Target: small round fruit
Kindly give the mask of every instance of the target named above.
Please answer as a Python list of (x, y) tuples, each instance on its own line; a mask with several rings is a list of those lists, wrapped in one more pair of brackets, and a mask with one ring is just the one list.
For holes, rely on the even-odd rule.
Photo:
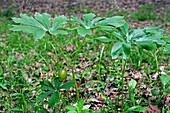
[(67, 76), (67, 71), (64, 69), (63, 69), (58, 72), (59, 80), (63, 81)]

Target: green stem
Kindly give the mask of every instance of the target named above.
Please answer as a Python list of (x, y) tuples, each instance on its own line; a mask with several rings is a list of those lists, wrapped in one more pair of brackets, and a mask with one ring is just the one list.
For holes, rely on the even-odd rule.
[[(72, 68), (73, 80), (75, 84), (76, 93), (77, 99), (78, 102), (79, 100), (79, 93), (78, 88), (75, 77), (74, 69), (74, 65), (72, 65)], [(74, 61), (74, 63), (75, 63), (75, 62)]]
[[(124, 109), (123, 110), (124, 105), (123, 96), (123, 92), (124, 80), (124, 76), (126, 63), (126, 60), (122, 59), (122, 113)], [(125, 60), (125, 64), (124, 62)]]

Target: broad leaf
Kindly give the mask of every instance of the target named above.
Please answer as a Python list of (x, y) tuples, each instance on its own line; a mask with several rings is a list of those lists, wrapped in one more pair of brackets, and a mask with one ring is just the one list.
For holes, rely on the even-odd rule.
[(49, 92), (44, 92), (39, 95), (36, 99), (36, 101), (37, 103), (41, 101), (45, 98), (54, 91), (47, 91)]
[(134, 40), (141, 38), (146, 35), (143, 31), (142, 29), (136, 29), (138, 30), (134, 30), (129, 33), (127, 39), (128, 42), (132, 42)]
[(41, 13), (36, 13), (35, 16), (36, 19), (43, 25), (48, 29), (46, 30), (49, 30), (51, 26), (51, 16), (50, 15), (46, 13), (40, 14)]
[(83, 99), (79, 101), (77, 105), (78, 109), (79, 107), (79, 113), (83, 108), (84, 104), (84, 100)]
[(56, 104), (54, 103), (58, 103), (60, 99), (59, 97), (59, 93), (57, 91), (53, 93), (49, 100), (49, 106), (52, 107)]
[(96, 39), (103, 42), (110, 42), (115, 41), (117, 40), (106, 38), (108, 37), (102, 36), (100, 37), (94, 38)]
[(80, 36), (91, 35), (92, 33), (93, 32), (89, 29), (83, 28), (84, 27), (79, 27), (77, 30), (78, 34), (82, 35)]
[[(56, 34), (63, 34), (63, 31), (58, 31), (59, 28), (62, 28), (66, 23), (67, 22), (67, 18), (63, 14), (62, 16), (59, 16), (54, 18), (53, 22), (52, 27), (50, 28), (50, 33), (56, 35)], [(65, 32), (64, 34), (66, 34)], [(66, 31), (65, 31), (66, 32)]]
[(56, 88), (58, 91), (60, 84), (61, 86), (62, 82), (60, 82), (58, 77), (54, 79), (55, 90)]
[(127, 36), (128, 35), (129, 25), (128, 23), (125, 23), (122, 27), (124, 35)]
[(130, 55), (131, 51), (130, 53), (131, 45), (128, 43), (122, 43), (123, 50), (122, 51), (123, 55), (123, 59), (126, 59), (130, 57)]
[(90, 26), (91, 22), (96, 15), (91, 13), (87, 14), (84, 14), (83, 16), (85, 23), (86, 26)]
[(120, 42), (116, 42), (113, 46), (111, 52), (112, 59), (114, 59), (118, 58), (118, 57), (122, 52), (122, 43)]
[(76, 107), (74, 106), (66, 106), (65, 108), (69, 110), (70, 111), (76, 111)]
[(164, 53), (170, 53), (170, 44), (166, 44), (164, 48)]
[(164, 86), (168, 84), (170, 81), (170, 77), (167, 75), (161, 75), (160, 80), (161, 78), (161, 81)]
[(136, 87), (137, 83), (136, 81), (132, 79), (129, 83), (128, 86), (132, 89), (134, 89)]
[(119, 33), (121, 32), (115, 31), (113, 32), (112, 33), (112, 34), (122, 41), (125, 42), (125, 41), (124, 37)]
[(135, 111), (140, 112), (144, 112), (148, 109), (147, 108), (139, 106), (134, 106), (130, 108), (129, 107), (128, 111)]
[(40, 82), (41, 86), (41, 89), (54, 90), (55, 90), (54, 86), (47, 80), (42, 81)]
[(111, 25), (116, 27), (120, 27), (120, 26), (124, 25), (125, 21), (124, 21), (122, 16), (114, 16), (110, 18), (106, 18), (106, 19), (101, 21), (96, 24), (96, 26), (98, 26), (105, 25), (103, 26), (107, 25)]
[[(9, 30), (18, 31), (23, 31), (29, 33), (33, 33), (33, 35), (37, 38), (42, 38), (45, 34), (48, 28), (45, 28), (39, 21), (35, 20), (32, 16), (25, 14), (20, 14), (20, 17), (22, 18), (15, 18), (17, 17), (12, 18), (15, 23), (20, 23), (23, 25), (14, 25), (12, 26), (14, 27)], [(40, 13), (39, 15), (41, 15)]]
[(147, 33), (162, 34), (163, 34), (163, 29), (159, 29), (159, 25), (158, 27), (147, 26), (149, 27), (144, 28), (144, 31)]
[(58, 88), (61, 89), (67, 89), (67, 90), (74, 86), (76, 84), (73, 82), (67, 82), (65, 83)]
[(135, 43), (137, 44), (137, 46), (144, 49), (148, 50), (152, 50), (156, 48), (156, 45), (151, 41), (139, 41)]
[(153, 90), (151, 90), (151, 92), (153, 96), (157, 96), (159, 93), (157, 91)]

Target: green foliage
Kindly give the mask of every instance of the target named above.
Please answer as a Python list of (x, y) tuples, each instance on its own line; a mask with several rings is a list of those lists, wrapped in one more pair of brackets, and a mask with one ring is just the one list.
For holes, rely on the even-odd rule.
[(45, 98), (48, 98), (46, 97), (50, 94), (52, 94), (49, 100), (49, 106), (52, 107), (57, 103), (58, 103), (60, 99), (59, 94), (59, 89), (71, 89), (69, 88), (75, 85), (74, 82), (69, 82), (62, 84), (62, 81), (61, 83), (57, 77), (54, 81), (54, 85), (53, 87), (52, 83), (47, 80), (45, 80), (41, 82), (40, 81), (41, 87), (41, 89), (44, 90), (52, 90), (47, 92), (46, 91), (41, 93), (37, 98), (37, 103), (41, 101)]
[(31, 16), (27, 14), (20, 14), (21, 18), (15, 18), (17, 17), (12, 18), (15, 23), (20, 23), (23, 25), (14, 25), (12, 26), (14, 27), (9, 30), (18, 31), (23, 31), (27, 33), (31, 33), (37, 38), (42, 38), (45, 34), (47, 32), (53, 35), (60, 34), (66, 34), (68, 33), (64, 30), (62, 30), (60, 29), (59, 31), (59, 28), (63, 28), (63, 27), (65, 24), (67, 20), (68, 19), (64, 16), (61, 16), (55, 17), (53, 21), (52, 26), (51, 25), (51, 16), (49, 14), (45, 13), (41, 14), (37, 13), (33, 16), (36, 18), (34, 18)]
[(67, 113), (93, 113), (93, 111), (88, 109), (83, 109), (84, 104), (84, 100), (83, 99), (81, 100), (77, 103), (77, 107), (73, 106), (66, 106), (65, 108), (69, 110)]

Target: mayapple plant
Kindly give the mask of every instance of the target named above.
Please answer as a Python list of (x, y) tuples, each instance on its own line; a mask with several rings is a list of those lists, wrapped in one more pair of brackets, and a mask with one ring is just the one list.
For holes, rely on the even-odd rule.
[[(60, 16), (54, 18), (53, 21), (50, 15), (46, 13), (41, 14), (39, 13), (35, 13), (34, 17), (31, 16), (27, 14), (20, 14), (20, 17), (22, 18), (15, 18), (17, 17), (12, 18), (15, 23), (18, 23), (18, 25), (14, 25), (12, 26), (14, 27), (9, 30), (18, 31), (22, 31), (28, 33), (32, 33), (36, 38), (41, 39), (46, 33), (49, 34), (53, 41), (55, 42), (53, 36), (59, 34), (67, 34), (69, 33), (65, 30), (77, 30), (78, 34), (79, 34), (84, 37), (83, 40), (83, 42), (78, 48), (75, 52), (76, 53), (78, 53), (84, 42), (87, 35), (91, 35), (94, 28), (97, 28), (103, 30), (110, 30), (114, 28), (112, 27), (119, 27), (123, 25), (124, 25), (125, 21), (121, 18), (124, 18), (120, 16), (116, 16), (109, 18), (99, 18), (101, 17), (93, 18), (97, 15), (91, 13), (83, 15), (84, 21), (84, 22), (80, 19), (72, 16), (71, 19), (71, 20), (76, 21), (76, 22), (81, 25), (79, 27), (71, 28), (63, 28), (65, 25), (67, 21), (67, 19), (64, 15)], [(79, 100), (79, 94), (75, 78), (74, 70), (73, 68), (74, 64), (73, 63), (72, 70), (73, 76), (73, 80), (75, 84), (76, 91), (77, 97), (78, 102)], [(56, 44), (63, 55), (63, 57), (65, 57), (64, 53), (62, 51), (60, 45), (59, 47), (57, 43)], [(58, 70), (60, 70), (59, 62), (59, 58), (57, 56), (58, 66)], [(98, 78), (101, 80), (101, 77)]]
[(110, 32), (114, 37), (114, 39), (105, 37), (105, 36), (95, 38), (103, 42), (110, 42), (114, 41), (115, 42), (111, 50), (111, 53), (112, 59), (117, 59), (121, 54), (122, 58), (122, 113), (123, 111), (123, 94), (124, 76), (126, 63), (127, 59), (129, 59), (130, 58), (132, 46), (136, 46), (139, 48), (139, 52), (142, 58), (143, 49), (145, 49), (149, 51), (153, 51), (152, 50), (157, 48), (156, 44), (160, 45), (164, 45), (166, 43), (161, 39), (162, 37), (162, 30), (158, 29), (158, 27), (149, 27), (142, 29), (130, 29), (129, 31), (129, 24), (125, 22), (126, 23), (122, 26), (118, 27), (116, 31), (112, 31)]

